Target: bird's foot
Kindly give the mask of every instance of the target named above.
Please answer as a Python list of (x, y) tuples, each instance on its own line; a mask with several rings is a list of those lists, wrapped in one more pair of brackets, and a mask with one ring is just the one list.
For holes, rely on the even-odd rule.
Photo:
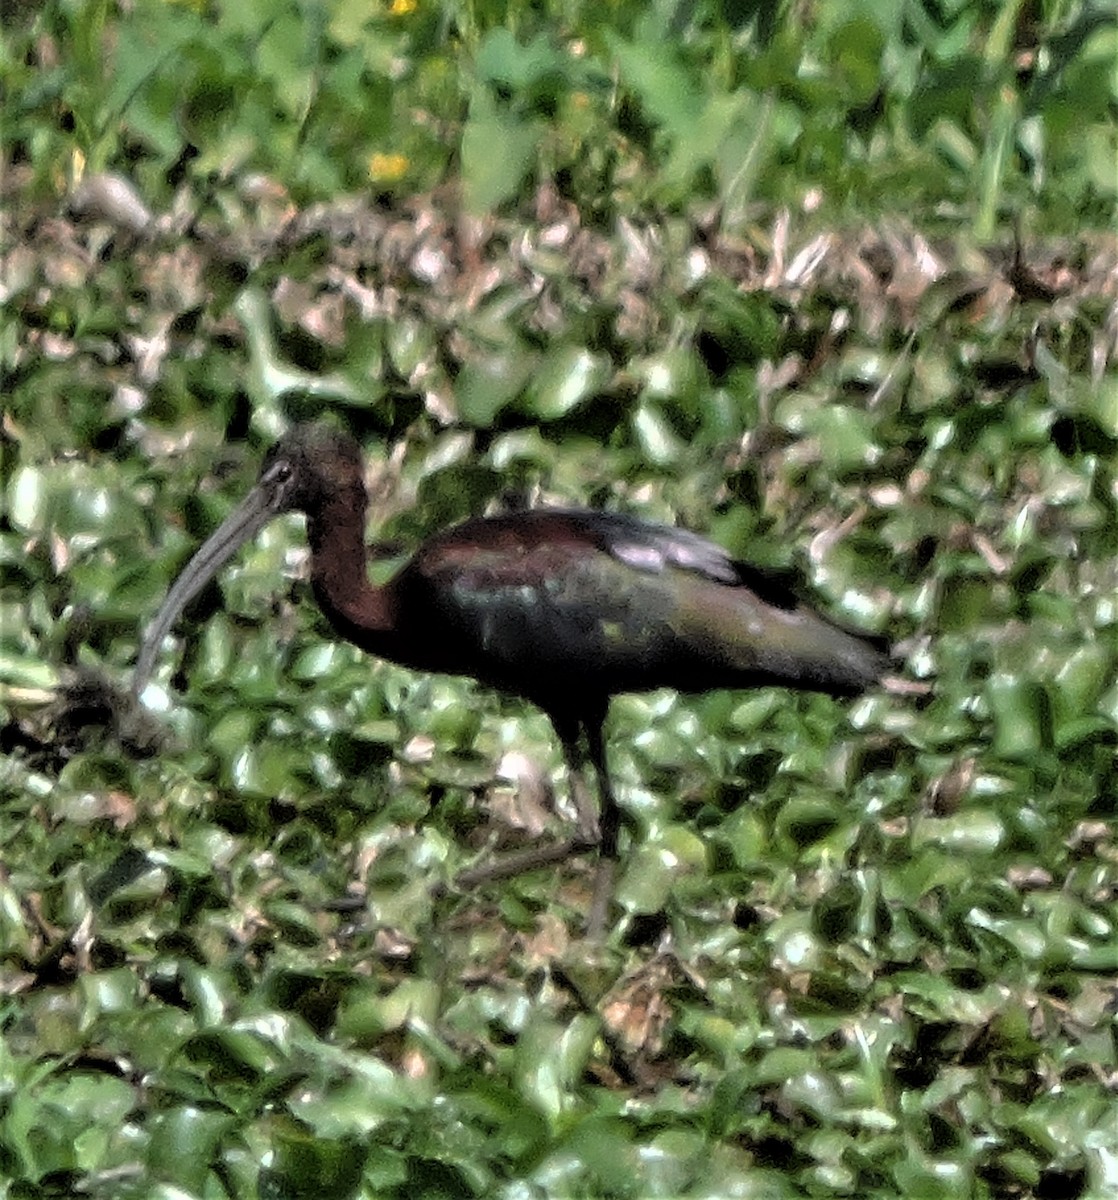
[(597, 838), (587, 839), (581, 833), (573, 837), (545, 845), (528, 847), (524, 850), (501, 855), (487, 863), (459, 872), (454, 881), (457, 887), (466, 890), (491, 882), (513, 877), (532, 870), (566, 861), (593, 848), (597, 842)]

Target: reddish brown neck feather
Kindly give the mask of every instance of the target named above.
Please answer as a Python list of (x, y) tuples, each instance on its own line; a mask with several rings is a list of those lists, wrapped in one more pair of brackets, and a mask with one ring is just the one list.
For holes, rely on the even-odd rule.
[(395, 608), (391, 587), (373, 587), (367, 576), (368, 556), (365, 541), (366, 500), (363, 491), (347, 494), (333, 494), (315, 514), (308, 514), (308, 535), (312, 556), (312, 579), (319, 599), (347, 622), (371, 633), (388, 633), (395, 626)]

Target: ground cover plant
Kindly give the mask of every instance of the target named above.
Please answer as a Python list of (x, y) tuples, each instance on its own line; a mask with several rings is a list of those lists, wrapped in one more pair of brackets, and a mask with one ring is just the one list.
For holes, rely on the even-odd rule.
[[(1118, 245), (1114, 236), (1118, 29), (1108, 6), (1079, 3), (815, 4), (170, 4), (9, 4), (3, 37), (0, 621), (0, 1197), (1109, 1197), (1118, 1187), (1118, 766)], [(828, 611), (899, 643), (911, 694), (875, 693), (851, 704), (778, 692), (624, 697), (613, 706), (609, 749), (620, 800), (631, 817), (615, 928), (600, 948), (580, 936), (593, 871), (584, 859), (463, 894), (446, 885), (469, 863), (564, 829), (565, 786), (545, 719), (515, 700), (375, 661), (336, 641), (310, 598), (300, 520), (273, 525), (195, 603), (164, 651), (146, 712), (125, 695), (139, 638), (176, 571), (246, 489), (270, 440), (293, 420), (323, 414), (350, 427), (370, 453), (371, 539), (402, 552), (447, 522), (503, 504), (588, 503), (690, 526), (757, 563), (798, 568)]]

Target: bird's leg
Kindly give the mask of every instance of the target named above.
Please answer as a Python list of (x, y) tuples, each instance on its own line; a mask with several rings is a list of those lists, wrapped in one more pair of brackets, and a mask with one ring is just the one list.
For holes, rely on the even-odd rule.
[(571, 786), (571, 802), (575, 807), (575, 824), (579, 838), (591, 846), (596, 846), (602, 840), (593, 799), (590, 798), (590, 791), (587, 785), (587, 773), (584, 762), (573, 762), (567, 757), (567, 778)]
[(572, 800), (576, 810), (576, 819), (579, 838), (594, 846), (600, 842), (599, 823), (589, 791), (584, 772), (581, 770), (569, 771), (570, 785)]
[(552, 720), (559, 735), (567, 770), (572, 803), (576, 813), (576, 827), (579, 838), (591, 845), (597, 845), (600, 836), (598, 819), (588, 791), (585, 773), (586, 757), (581, 743), (578, 722), (553, 716)]
[(528, 847), (522, 850), (504, 854), (484, 864), (459, 872), (454, 881), (459, 888), (468, 889), (487, 883), (508, 878), (545, 866), (560, 863), (597, 846), (599, 841), (598, 823), (588, 795), (584, 773), (585, 757), (580, 744), (578, 722), (552, 717), (553, 723), (559, 735), (569, 776), (572, 798), (577, 814), (575, 835), (553, 843)]
[(589, 755), (595, 769), (599, 791), (599, 855), (590, 910), (587, 919), (587, 935), (592, 940), (601, 940), (604, 935), (613, 894), (616, 865), (619, 854), (619, 836), (621, 813), (612, 789), (606, 762), (603, 729), (605, 710), (604, 706), (595, 719), (588, 719), (585, 723)]

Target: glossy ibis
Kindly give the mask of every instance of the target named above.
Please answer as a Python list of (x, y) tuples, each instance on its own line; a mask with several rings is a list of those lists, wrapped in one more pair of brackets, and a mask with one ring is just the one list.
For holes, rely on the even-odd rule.
[[(164, 637), (184, 607), (238, 549), (276, 515), (297, 509), (306, 514), (314, 595), (337, 633), (375, 655), (418, 670), (466, 675), (534, 702), (548, 715), (561, 741), (579, 817), (579, 835), (555, 847), (519, 855), (459, 878), (468, 884), (560, 858), (599, 843), (600, 867), (588, 926), (600, 934), (611, 890), (612, 865), (617, 856), (620, 816), (607, 771), (602, 726), (614, 694), (669, 686), (687, 692), (772, 684), (850, 697), (880, 681), (888, 661), (879, 641), (846, 631), (811, 609), (779, 577), (731, 558), (722, 548), (690, 532), (602, 511), (545, 509), (472, 519), (428, 539), (390, 581), (378, 587), (368, 581), (365, 533), (367, 498), (361, 453), (354, 440), (325, 424), (297, 425), (268, 451), (254, 489), (189, 561), (171, 588), (141, 647), (132, 688), (137, 696), (145, 688)], [(599, 822), (588, 812), (581, 775), (588, 756), (599, 787)]]

